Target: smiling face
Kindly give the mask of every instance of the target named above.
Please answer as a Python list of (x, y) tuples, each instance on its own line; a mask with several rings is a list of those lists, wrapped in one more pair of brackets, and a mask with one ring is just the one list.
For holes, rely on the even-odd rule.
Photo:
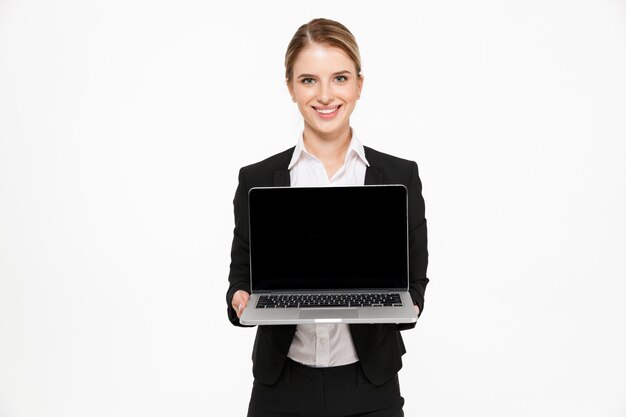
[(290, 93), (296, 103), (304, 119), (306, 137), (308, 132), (312, 133), (321, 138), (335, 138), (350, 130), (349, 119), (360, 96), (363, 81), (363, 77), (357, 74), (355, 63), (339, 48), (316, 43), (312, 43), (300, 51), (293, 65), (293, 75), (291, 81), (286, 82)]

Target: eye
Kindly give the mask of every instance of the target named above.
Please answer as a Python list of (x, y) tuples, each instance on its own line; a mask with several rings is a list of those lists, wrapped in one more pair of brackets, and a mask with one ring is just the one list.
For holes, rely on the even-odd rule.
[(301, 81), (302, 83), (306, 85), (310, 85), (315, 83), (315, 80), (312, 78), (303, 78)]
[(343, 83), (347, 81), (348, 79), (347, 77), (343, 75), (338, 75), (340, 76), (335, 77), (335, 81), (337, 81), (339, 83)]

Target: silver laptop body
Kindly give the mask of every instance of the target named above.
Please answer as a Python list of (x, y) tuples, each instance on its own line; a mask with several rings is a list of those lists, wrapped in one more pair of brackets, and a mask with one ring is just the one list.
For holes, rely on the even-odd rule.
[(370, 185), (341, 187), (264, 187), (252, 188), (249, 193), (249, 218), (251, 297), (240, 320), (243, 325), (266, 325), (332, 323), (409, 323), (417, 321), (417, 317), (408, 289), (408, 242), (407, 189), (402, 185)]

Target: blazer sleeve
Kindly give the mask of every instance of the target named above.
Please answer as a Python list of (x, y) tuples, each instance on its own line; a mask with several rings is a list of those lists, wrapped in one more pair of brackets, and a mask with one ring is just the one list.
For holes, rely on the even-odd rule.
[[(424, 293), (429, 280), (426, 276), (428, 261), (427, 238), (427, 227), (425, 215), (425, 207), (424, 200), (422, 196), (422, 185), (419, 176), (417, 163), (412, 162), (410, 177), (407, 188), (408, 192), (409, 224), (409, 292), (414, 304), (418, 306), (420, 315), (423, 311), (424, 307)], [(409, 324), (399, 324), (397, 329), (402, 330), (410, 329), (415, 327), (415, 323)]]
[(235, 292), (239, 290), (243, 290), (249, 293), (251, 292), (250, 285), (249, 244), (248, 221), (248, 194), (249, 188), (245, 179), (245, 171), (242, 167), (239, 172), (239, 180), (235, 195), (233, 202), (234, 206), (234, 215), (235, 225), (231, 250), (231, 259), (229, 277), (229, 286), (226, 294), (227, 310), (228, 317), (231, 323), (236, 326), (247, 327), (253, 327), (242, 325), (239, 320), (235, 311), (231, 305), (232, 298)]

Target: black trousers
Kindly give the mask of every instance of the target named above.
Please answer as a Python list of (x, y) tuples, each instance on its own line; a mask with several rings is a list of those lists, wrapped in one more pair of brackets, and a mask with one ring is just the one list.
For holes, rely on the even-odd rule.
[(400, 393), (397, 375), (385, 384), (378, 386), (371, 384), (364, 375), (359, 363), (336, 367), (324, 368), (314, 368), (302, 365), (288, 358), (279, 380), (273, 385), (267, 385), (254, 381), (248, 413), (248, 417), (350, 417), (403, 417), (404, 400)]

